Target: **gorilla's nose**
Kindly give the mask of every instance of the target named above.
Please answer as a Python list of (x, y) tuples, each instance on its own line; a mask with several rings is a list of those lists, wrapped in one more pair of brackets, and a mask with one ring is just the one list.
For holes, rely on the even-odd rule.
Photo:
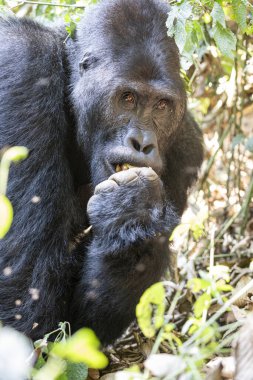
[(132, 128), (127, 134), (125, 138), (124, 145), (132, 150), (132, 153), (136, 156), (142, 156), (142, 158), (145, 158), (145, 156), (150, 159), (154, 158), (155, 160), (155, 156), (159, 156), (158, 149), (157, 139), (155, 133), (152, 131), (147, 131), (135, 128)]
[(124, 162), (129, 163), (134, 166), (143, 166), (150, 167), (159, 174), (162, 168), (162, 161), (159, 152), (158, 143), (156, 135), (152, 130), (147, 130), (135, 127), (128, 128), (126, 134), (123, 139), (123, 145), (126, 149), (125, 154), (129, 155), (127, 158), (124, 154)]

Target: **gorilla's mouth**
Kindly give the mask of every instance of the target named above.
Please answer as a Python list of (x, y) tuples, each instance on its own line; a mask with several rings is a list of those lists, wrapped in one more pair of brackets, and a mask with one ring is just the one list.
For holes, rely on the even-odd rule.
[(132, 168), (136, 168), (151, 167), (160, 177), (163, 167), (163, 163), (160, 156), (156, 159), (156, 157), (150, 157), (143, 154), (135, 155), (131, 153), (128, 148), (117, 147), (112, 149), (106, 154), (102, 155), (101, 159), (104, 161), (104, 166), (106, 170), (110, 173), (115, 173), (131, 169)]
[(128, 170), (128, 169), (136, 167), (136, 166), (131, 165), (128, 163), (124, 163), (122, 164), (117, 164), (115, 168), (115, 171), (118, 172)]

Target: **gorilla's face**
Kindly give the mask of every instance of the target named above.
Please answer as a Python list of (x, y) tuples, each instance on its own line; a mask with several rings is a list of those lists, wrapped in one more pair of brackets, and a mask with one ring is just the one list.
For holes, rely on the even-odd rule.
[[(125, 170), (131, 166), (146, 167), (151, 167), (161, 176), (165, 164), (166, 154), (176, 134), (185, 111), (185, 94), (169, 76), (158, 80), (145, 81), (145, 79), (130, 79), (124, 80), (120, 77), (115, 76), (101, 86), (95, 102), (85, 107), (85, 117), (81, 122), (80, 128), (83, 135), (83, 144), (93, 148), (88, 152), (91, 165), (92, 181), (94, 185), (106, 179), (116, 171)], [(97, 88), (96, 83), (90, 93), (94, 94)], [(87, 125), (96, 125), (96, 128), (87, 128)]]
[[(90, 164), (92, 181), (94, 185), (106, 179), (115, 171), (126, 170), (129, 166), (152, 167), (161, 177), (165, 166), (166, 154), (179, 128), (185, 112), (185, 93), (179, 73), (179, 62), (177, 49), (173, 40), (168, 38), (165, 23), (168, 9), (161, 3), (150, 2), (151, 6), (155, 7), (151, 19), (147, 19), (147, 13), (139, 14), (139, 20), (132, 24), (130, 20), (135, 18), (134, 9), (135, 1), (126, 2), (121, 8), (122, 14), (118, 14), (115, 0), (115, 18), (110, 13), (110, 25), (105, 21), (103, 31), (99, 30), (100, 26), (95, 23), (96, 10), (89, 14), (79, 33), (79, 38), (83, 43), (79, 56), (79, 76), (75, 75), (75, 82), (73, 94), (75, 112), (77, 117), (79, 134)], [(91, 18), (96, 29), (85, 30)], [(119, 24), (119, 17), (125, 22), (125, 26)], [(142, 22), (142, 16), (146, 26), (138, 27)]]

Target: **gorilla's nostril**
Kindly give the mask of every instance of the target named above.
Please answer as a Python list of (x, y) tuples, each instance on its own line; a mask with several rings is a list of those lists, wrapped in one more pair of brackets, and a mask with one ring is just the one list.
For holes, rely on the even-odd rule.
[(139, 152), (141, 151), (141, 146), (138, 142), (137, 140), (133, 139), (131, 139), (132, 144), (135, 150)]
[(148, 154), (151, 153), (154, 147), (155, 146), (151, 144), (146, 146), (145, 146), (142, 151), (143, 151), (144, 154)]

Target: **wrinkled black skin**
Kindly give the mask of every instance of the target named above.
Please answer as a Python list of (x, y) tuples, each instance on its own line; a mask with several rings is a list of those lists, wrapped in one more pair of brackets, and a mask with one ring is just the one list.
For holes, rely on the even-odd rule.
[[(160, 279), (167, 269), (169, 252), (167, 237), (177, 223), (186, 205), (187, 191), (195, 179), (202, 160), (202, 139), (200, 131), (186, 111), (186, 96), (179, 74), (179, 59), (174, 41), (167, 37), (165, 24), (168, 9), (166, 4), (155, 0), (103, 0), (101, 4), (87, 11), (74, 39), (64, 44), (65, 30), (46, 27), (28, 19), (0, 19), (0, 148), (7, 146), (24, 145), (31, 151), (28, 159), (11, 168), (7, 194), (14, 206), (14, 220), (10, 231), (0, 243), (0, 320), (24, 332), (33, 339), (39, 338), (56, 327), (59, 321), (70, 320), (73, 330), (87, 325), (94, 329), (103, 343), (110, 343), (119, 336), (134, 318), (136, 305), (143, 291), (149, 286)], [(161, 178), (153, 183), (145, 177), (133, 183), (127, 183), (112, 190), (106, 189), (91, 199), (87, 216), (87, 201), (92, 194), (96, 185), (105, 180), (114, 172), (116, 164), (125, 162), (141, 167), (151, 166)], [(145, 138), (147, 130), (152, 132), (149, 142), (152, 146), (152, 154), (143, 154), (130, 145), (128, 137), (136, 139), (139, 132)], [(126, 110), (121, 95), (129, 90), (136, 92), (138, 98), (135, 108)], [(93, 228), (89, 238), (73, 245), (77, 235), (91, 224)], [(155, 107), (158, 101), (168, 95), (171, 99), (167, 110), (160, 111)], [(29, 288), (39, 289), (39, 300), (32, 299)], [(31, 201), (34, 196), (39, 196), (41, 200), (38, 204)], [(8, 276), (3, 270), (10, 266), (12, 271)]]

